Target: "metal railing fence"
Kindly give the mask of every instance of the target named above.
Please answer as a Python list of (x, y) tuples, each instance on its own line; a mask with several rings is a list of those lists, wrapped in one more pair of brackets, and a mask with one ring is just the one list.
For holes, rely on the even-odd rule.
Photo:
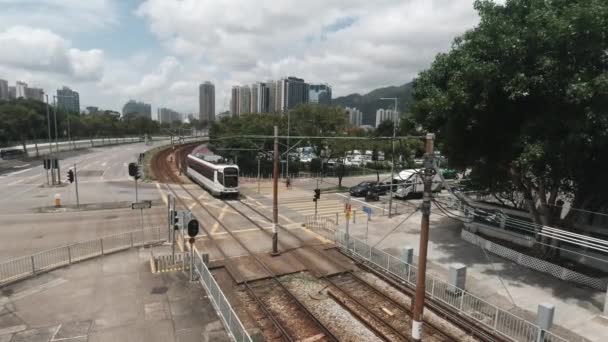
[[(477, 322), (482, 324), (492, 331), (514, 341), (531, 342), (538, 341), (539, 334), (544, 335), (541, 341), (556, 342), (566, 342), (567, 340), (542, 329), (535, 324), (485, 301), (469, 292), (441, 280), (434, 276), (427, 274), (425, 288), (429, 298), (445, 303), (461, 315), (465, 315)], [(342, 249), (355, 256), (371, 263), (402, 280), (412, 287), (416, 286), (417, 267), (383, 251), (369, 246), (364, 242), (351, 236), (347, 237), (343, 231), (335, 230), (335, 242)]]
[(219, 286), (205, 264), (201, 255), (195, 249), (194, 264), (195, 271), (198, 275), (200, 283), (205, 289), (208, 294), (215, 309), (221, 318), (227, 330), (232, 336), (233, 339), (238, 342), (254, 342), (246, 330)]
[(0, 263), (0, 286), (1, 286), (51, 270), (95, 257), (123, 250), (142, 245), (164, 241), (164, 234), (161, 238), (161, 227), (154, 227), (127, 232), (103, 237), (46, 250), (27, 256), (14, 259)]

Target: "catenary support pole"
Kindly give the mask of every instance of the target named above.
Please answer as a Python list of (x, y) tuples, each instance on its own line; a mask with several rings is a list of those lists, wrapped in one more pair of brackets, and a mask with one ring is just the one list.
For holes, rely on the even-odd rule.
[(279, 255), (278, 248), (278, 234), (277, 230), (278, 218), (278, 193), (279, 159), (279, 153), (278, 126), (274, 126), (274, 151), (273, 174), (273, 225), (272, 248), (272, 255)]
[(434, 169), (433, 164), (434, 134), (428, 133), (426, 136), (426, 146), (424, 174), (424, 188), (422, 208), (421, 209), (422, 213), (420, 239), (416, 289), (413, 314), (412, 327), (412, 338), (416, 341), (421, 341), (423, 326), (422, 327), (425, 295), (425, 286), (427, 253), (432, 192), (432, 182)]
[(261, 161), (259, 157), (258, 156), (257, 165), (257, 192), (260, 193), (260, 165)]

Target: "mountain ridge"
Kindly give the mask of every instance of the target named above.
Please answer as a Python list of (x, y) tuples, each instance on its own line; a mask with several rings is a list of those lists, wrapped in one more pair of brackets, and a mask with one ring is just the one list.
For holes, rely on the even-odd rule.
[(356, 93), (338, 97), (332, 100), (332, 104), (344, 107), (354, 107), (360, 110), (363, 114), (363, 124), (368, 125), (375, 126), (375, 116), (376, 110), (382, 108), (391, 110), (394, 106), (393, 102), (386, 100), (380, 100), (380, 98), (387, 97), (394, 97), (398, 98), (398, 110), (403, 113), (407, 111), (412, 101), (412, 81), (399, 86), (388, 86), (375, 89), (363, 95)]

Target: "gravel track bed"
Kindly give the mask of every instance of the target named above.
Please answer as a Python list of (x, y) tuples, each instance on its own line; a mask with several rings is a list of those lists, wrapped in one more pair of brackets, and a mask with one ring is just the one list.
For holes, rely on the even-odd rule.
[[(456, 341), (471, 342), (478, 342), (479, 340), (474, 337), (469, 335), (464, 331), (458, 327), (447, 321), (430, 310), (425, 309), (423, 315), (424, 320), (451, 337)], [(412, 298), (376, 276), (368, 272), (360, 271), (355, 274), (369, 283), (386, 295), (406, 307), (411, 307)], [(428, 331), (428, 326), (423, 329)]]
[(325, 289), (328, 283), (323, 280), (318, 279), (307, 273), (303, 272), (301, 273), (285, 276), (281, 278), (287, 288), (289, 288), (326, 327), (341, 341), (383, 341), (371, 331), (355, 317), (334, 300), (328, 296)]

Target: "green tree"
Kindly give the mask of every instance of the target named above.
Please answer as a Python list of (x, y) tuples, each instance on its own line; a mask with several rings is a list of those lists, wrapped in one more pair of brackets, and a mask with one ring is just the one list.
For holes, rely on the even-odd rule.
[[(595, 211), (606, 206), (608, 199), (608, 183), (604, 180), (608, 161), (604, 156), (608, 150), (608, 37), (608, 2), (601, 0), (507, 0), (503, 6), (490, 1), (476, 1), (474, 6), (481, 18), (479, 25), (456, 39), (450, 52), (438, 55), (430, 68), (420, 74), (414, 83), (414, 119), (426, 129), (436, 133), (442, 152), (448, 156), (452, 165), (472, 168), (479, 185), (491, 191), (502, 191), (512, 186), (523, 196), (526, 209), (530, 212), (535, 222), (550, 225), (560, 222), (553, 209), (560, 197), (568, 200), (572, 206)], [(569, 225), (577, 213), (571, 210), (564, 224)]]

